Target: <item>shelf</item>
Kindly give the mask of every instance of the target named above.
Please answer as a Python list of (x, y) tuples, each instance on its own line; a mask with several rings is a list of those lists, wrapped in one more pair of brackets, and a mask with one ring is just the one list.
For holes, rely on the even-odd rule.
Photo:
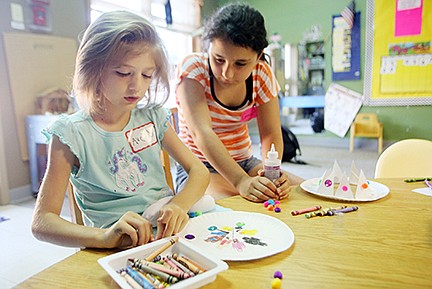
[(323, 95), (306, 95), (302, 96), (289, 96), (280, 98), (280, 103), (281, 107), (298, 108), (323, 108), (325, 104), (325, 96)]

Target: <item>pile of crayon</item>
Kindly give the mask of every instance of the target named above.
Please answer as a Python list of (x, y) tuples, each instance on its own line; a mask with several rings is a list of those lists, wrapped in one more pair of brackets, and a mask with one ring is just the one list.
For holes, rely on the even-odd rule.
[(302, 214), (305, 214), (306, 219), (307, 218), (311, 218), (319, 216), (321, 217), (326, 216), (332, 216), (345, 213), (356, 211), (358, 210), (358, 207), (356, 206), (349, 207), (345, 206), (332, 207), (326, 208), (322, 208), (322, 207), (318, 205), (312, 207), (299, 210), (292, 211), (291, 214), (294, 216)]
[(175, 253), (164, 255), (160, 255), (161, 251), (165, 250), (179, 239), (175, 237), (156, 251), (145, 258), (129, 258), (127, 261), (127, 266), (117, 271), (126, 281), (134, 289), (142, 288), (147, 289), (159, 289), (168, 287), (172, 284), (180, 282), (185, 279), (190, 278), (206, 271), (206, 270), (194, 261), (182, 255)]

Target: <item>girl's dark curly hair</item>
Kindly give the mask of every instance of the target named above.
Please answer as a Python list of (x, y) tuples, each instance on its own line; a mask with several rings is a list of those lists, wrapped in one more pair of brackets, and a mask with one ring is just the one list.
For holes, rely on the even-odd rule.
[(235, 45), (250, 48), (259, 54), (268, 46), (267, 34), (263, 17), (259, 11), (244, 3), (231, 3), (218, 9), (207, 21), (204, 28), (203, 39), (203, 46), (205, 50), (207, 50), (211, 41), (215, 39), (221, 39), (230, 41)]

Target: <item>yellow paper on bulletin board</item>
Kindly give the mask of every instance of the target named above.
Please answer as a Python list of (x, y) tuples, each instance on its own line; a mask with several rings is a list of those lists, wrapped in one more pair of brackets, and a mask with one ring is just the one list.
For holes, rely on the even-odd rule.
[(432, 54), (420, 54), (418, 55), (390, 56), (382, 57), (381, 66), (380, 92), (384, 94), (393, 93), (393, 94), (406, 93), (411, 93), (420, 94), (425, 93), (428, 95), (432, 95)]
[[(369, 104), (388, 105), (419, 105), (432, 104), (432, 0), (368, 0), (368, 10), (373, 10), (373, 21), (369, 21), (370, 32), (367, 37), (373, 37), (371, 52), (367, 61), (371, 62), (370, 70), (365, 66), (365, 74), (371, 74), (365, 77), (365, 95), (369, 100)], [(421, 10), (420, 16), (412, 22), (405, 25), (417, 25), (412, 31), (418, 30), (412, 33), (398, 34), (397, 22), (399, 13), (404, 9)], [(419, 47), (427, 44), (420, 50), (403, 49), (410, 46)], [(398, 50), (394, 48), (402, 48)]]

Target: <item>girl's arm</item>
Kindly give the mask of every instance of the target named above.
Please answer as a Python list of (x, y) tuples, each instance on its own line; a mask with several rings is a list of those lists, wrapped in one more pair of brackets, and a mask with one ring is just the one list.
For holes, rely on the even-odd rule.
[(158, 225), (156, 239), (171, 235), (180, 231), (186, 225), (188, 218), (187, 213), (192, 206), (203, 196), (209, 182), (209, 171), (202, 163), (182, 142), (178, 137), (173, 128), (169, 125), (162, 141), (162, 146), (168, 153), (172, 157), (183, 167), (188, 174), (189, 177), (183, 189), (175, 195), (175, 196), (167, 205), (162, 208), (162, 213), (158, 221)]
[(258, 176), (254, 177), (250, 177), (234, 160), (218, 137), (212, 129), (210, 114), (207, 104), (205, 94), (203, 88), (197, 81), (190, 79), (183, 79), (177, 88), (178, 98), (182, 107), (184, 110), (183, 114), (190, 130), (193, 138), (197, 146), (216, 170), (235, 187), (244, 198), (254, 201), (260, 201), (277, 196), (265, 185), (268, 183), (266, 179)]
[[(266, 158), (267, 154), (271, 147), (272, 142), (273, 143), (280, 159), (282, 158), (283, 150), (283, 140), (281, 130), (279, 107), (278, 98), (275, 98), (269, 102), (258, 107), (258, 112), (257, 121), (261, 145), (261, 154), (263, 159)], [(290, 189), (289, 185), (295, 185), (299, 184), (304, 180), (299, 177), (290, 173), (282, 172), (281, 176), (275, 183), (280, 198), (286, 198)]]
[(38, 195), (32, 222), (32, 232), (37, 239), (64, 246), (77, 247), (111, 248), (118, 247), (126, 247), (144, 244), (151, 240), (153, 235), (151, 229), (151, 224), (136, 213), (128, 212), (117, 222), (110, 229), (103, 229), (88, 227), (71, 223), (60, 216), (66, 190), (73, 164), (76, 162), (76, 158), (67, 146), (60, 142), (58, 136), (53, 136), (50, 143), (48, 157), (48, 164), (45, 176), (41, 185)]
[(279, 107), (278, 99), (276, 97), (268, 102), (258, 107), (257, 122), (260, 137), (261, 147), (261, 155), (262, 159), (265, 159), (270, 148), (272, 143), (274, 144), (275, 148), (279, 155), (279, 159), (281, 159), (283, 151), (283, 142), (281, 130)]

